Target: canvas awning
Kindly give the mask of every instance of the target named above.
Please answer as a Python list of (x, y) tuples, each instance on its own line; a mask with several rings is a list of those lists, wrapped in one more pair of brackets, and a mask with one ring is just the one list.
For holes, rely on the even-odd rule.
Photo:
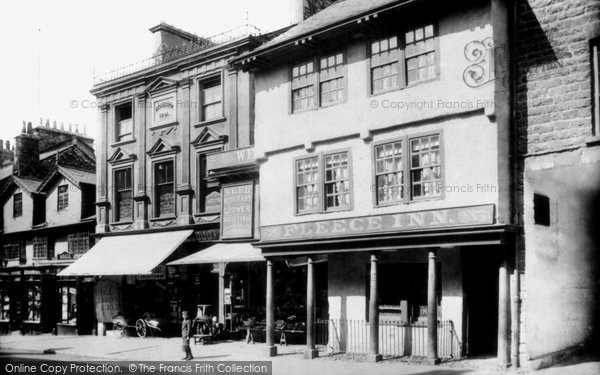
[(265, 260), (260, 249), (254, 247), (249, 243), (217, 243), (205, 249), (167, 264), (171, 266), (180, 265), (207, 264), (225, 262), (246, 262), (265, 261)]
[(69, 266), (56, 275), (60, 276), (122, 275), (144, 275), (151, 274), (153, 269), (166, 260), (193, 232), (191, 229), (190, 230), (176, 231), (104, 237), (84, 255)]

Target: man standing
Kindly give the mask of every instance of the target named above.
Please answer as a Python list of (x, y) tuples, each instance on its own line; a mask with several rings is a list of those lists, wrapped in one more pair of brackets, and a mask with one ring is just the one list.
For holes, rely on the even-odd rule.
[(192, 323), (186, 310), (185, 309), (182, 313), (182, 348), (186, 356), (182, 360), (189, 360), (193, 359), (193, 358), (190, 346), (190, 338), (192, 335)]

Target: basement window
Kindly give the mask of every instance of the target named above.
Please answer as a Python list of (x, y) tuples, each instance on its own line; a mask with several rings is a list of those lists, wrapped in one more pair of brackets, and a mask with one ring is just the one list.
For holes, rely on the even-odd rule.
[(547, 196), (540, 194), (534, 194), (534, 223), (537, 225), (550, 226), (550, 200)]

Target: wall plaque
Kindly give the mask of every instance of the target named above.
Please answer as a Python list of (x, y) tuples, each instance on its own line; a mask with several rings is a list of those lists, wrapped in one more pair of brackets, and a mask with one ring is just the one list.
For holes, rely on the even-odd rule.
[(252, 181), (247, 183), (232, 185), (224, 185), (222, 188), (222, 212), (221, 235), (222, 240), (223, 239), (249, 238), (253, 237), (253, 207), (254, 185)]

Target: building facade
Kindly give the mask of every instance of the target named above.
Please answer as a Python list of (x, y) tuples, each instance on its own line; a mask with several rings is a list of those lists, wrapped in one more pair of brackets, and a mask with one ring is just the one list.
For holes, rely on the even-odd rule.
[(2, 231), (0, 235), (2, 246), (1, 290), (2, 312), (0, 323), (3, 332), (20, 331), (24, 333), (54, 332), (60, 334), (91, 334), (93, 322), (89, 309), (91, 305), (91, 283), (89, 278), (58, 279), (56, 274), (87, 252), (90, 246), (90, 236), (95, 226), (94, 202), (95, 198), (95, 158), (92, 138), (79, 132), (78, 127), (65, 131), (63, 124), (58, 128), (55, 121), (53, 126), (48, 122), (33, 129), (31, 122), (23, 125), (22, 133), (15, 138), (14, 162), (5, 164), (2, 169), (6, 176), (2, 181)]

